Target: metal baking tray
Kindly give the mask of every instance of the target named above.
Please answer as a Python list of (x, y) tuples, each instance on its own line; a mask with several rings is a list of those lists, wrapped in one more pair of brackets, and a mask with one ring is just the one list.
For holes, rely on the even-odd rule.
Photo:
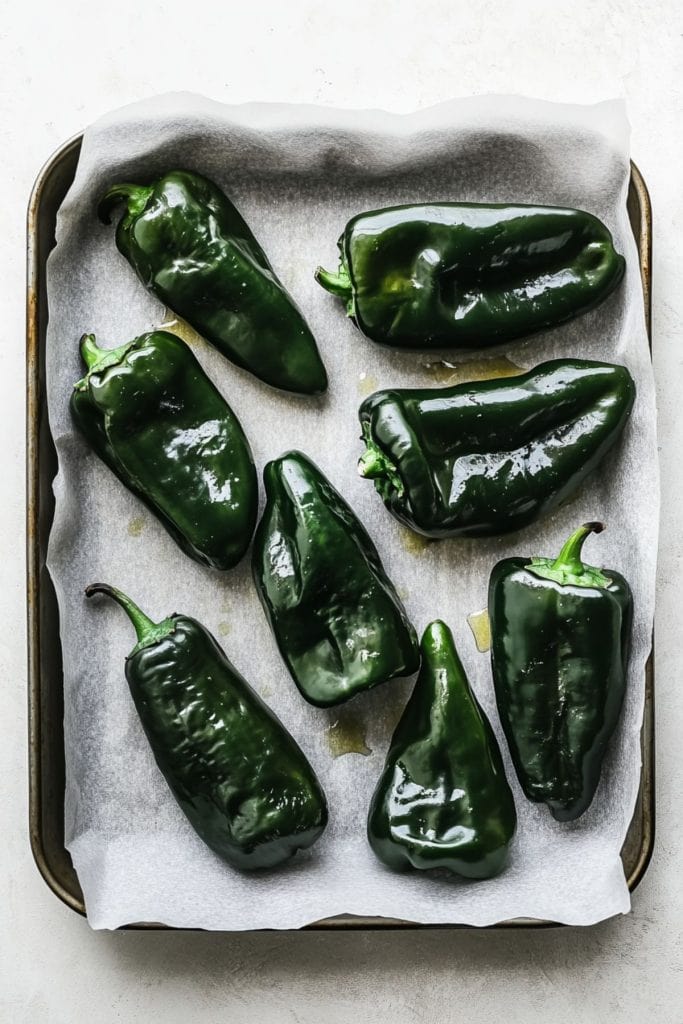
[[(30, 839), (34, 860), (47, 885), (68, 907), (85, 916), (84, 897), (64, 843), (64, 810), (65, 770), (63, 720), (63, 669), (59, 630), (59, 612), (54, 588), (45, 564), (54, 507), (52, 483), (57, 471), (56, 454), (48, 425), (45, 371), (45, 351), (48, 316), (46, 281), (46, 260), (55, 243), (56, 214), (75, 176), (82, 140), (81, 134), (62, 145), (39, 172), (30, 196), (27, 227), (27, 547), (28, 701), (29, 742), (29, 807)], [(644, 718), (641, 737), (643, 767), (638, 798), (621, 855), (629, 889), (632, 893), (645, 874), (653, 851), (655, 820), (654, 757), (654, 645), (646, 666)], [(636, 166), (632, 164), (627, 206), (639, 254), (646, 324), (651, 348), (651, 268), (652, 222), (650, 198), (644, 181)], [(400, 920), (343, 915), (309, 924), (312, 929), (440, 928), (449, 925), (422, 925)], [(491, 927), (543, 927), (554, 923), (518, 918)], [(161, 928), (166, 926), (144, 923), (130, 927)]]

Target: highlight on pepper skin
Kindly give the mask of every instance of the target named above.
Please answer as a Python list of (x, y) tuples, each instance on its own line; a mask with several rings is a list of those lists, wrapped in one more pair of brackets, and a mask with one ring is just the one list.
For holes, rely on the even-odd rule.
[(578, 528), (569, 538), (556, 558), (516, 557), (503, 560), (492, 569), (489, 586), (489, 612), (491, 632), (491, 665), (499, 713), (520, 784), (529, 800), (546, 804), (557, 821), (575, 821), (589, 808), (595, 795), (608, 742), (617, 725), (626, 690), (633, 611), (632, 591), (623, 576), (613, 569), (602, 570), (584, 563), (580, 554), (588, 536), (602, 531), (602, 523), (590, 522)]
[(236, 365), (246, 370), (274, 388), (304, 395), (319, 395), (327, 389), (327, 375), (311, 331), (302, 314), (276, 274), (262, 248), (233, 204), (213, 182), (196, 172), (171, 170), (149, 185), (122, 183), (111, 186), (97, 207), (101, 220), (108, 225), (113, 210), (122, 203), (125, 207), (116, 230), (116, 245), (145, 286), (158, 298)]
[(417, 349), (486, 347), (526, 336), (559, 325), (596, 307), (621, 283), (625, 268), (624, 258), (614, 250), (612, 236), (603, 223), (587, 212), (558, 207), (436, 203), (393, 207), (362, 213), (351, 219), (339, 239), (340, 265), (337, 274), (318, 268), (315, 280), (345, 303), (346, 311), (363, 334), (375, 342), (387, 346)]
[(146, 504), (184, 552), (199, 563), (224, 571), (235, 566), (245, 554), (256, 524), (258, 496), (257, 476), (249, 443), (233, 410), (208, 378), (189, 347), (180, 338), (166, 331), (153, 331), (115, 349), (99, 348), (93, 335), (83, 335), (80, 351), (89, 371), (74, 386), (70, 402), (72, 421), (93, 450), (131, 492)]
[(325, 830), (328, 816), (326, 798), (315, 773), (297, 743), (274, 714), (230, 662), (213, 636), (195, 619), (176, 613), (156, 624), (126, 595), (106, 584), (96, 583), (86, 588), (86, 596), (105, 595), (124, 609), (135, 629), (138, 641), (125, 661), (125, 673), (136, 708), (158, 766), (178, 804), (201, 839), (229, 866), (244, 871), (276, 867), (315, 843)]
[(383, 770), (370, 804), (367, 827), (368, 841), (379, 860), (396, 871), (441, 868), (468, 879), (488, 879), (500, 873), (506, 866), (517, 823), (516, 811), (496, 737), (471, 688), (448, 627), (440, 620), (427, 625), (421, 644), (422, 664), (411, 696), (394, 733)]
[(386, 507), (395, 518), (417, 532), (431, 538), (494, 536), (517, 530), (545, 516), (578, 489), (620, 437), (628, 421), (635, 398), (635, 384), (626, 367), (612, 364), (569, 359), (549, 361), (519, 376), (464, 383), (445, 388), (398, 389), (375, 392), (360, 405), (359, 417), (366, 449), (359, 462), (359, 475), (372, 480)]
[(253, 544), (253, 574), (257, 591), (282, 656), (301, 694), (311, 703), (322, 708), (339, 704), (366, 690), (416, 671), (419, 663), (417, 637), (371, 538), (347, 503), (306, 454), (292, 450), (267, 465), (264, 471), (266, 505)]

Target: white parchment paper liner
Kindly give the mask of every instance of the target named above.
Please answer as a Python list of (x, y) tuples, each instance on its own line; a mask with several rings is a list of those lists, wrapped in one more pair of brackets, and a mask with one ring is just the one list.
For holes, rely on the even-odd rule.
[[(629, 130), (621, 102), (571, 107), (502, 96), (455, 101), (408, 116), (281, 105), (226, 106), (187, 94), (173, 93), (118, 110), (87, 129), (76, 177), (59, 215), (56, 249), (49, 260), (48, 384), (50, 422), (60, 461), (48, 564), (59, 598), (65, 677), (66, 841), (82, 886), (92, 927), (110, 929), (136, 920), (210, 929), (295, 928), (319, 919), (346, 913), (430, 922), (484, 925), (519, 916), (586, 925), (630, 909), (619, 855), (638, 789), (645, 664), (652, 630), (658, 514), (658, 485), (653, 378), (646, 337), (637, 253), (626, 211)], [(522, 796), (502, 743), (520, 819), (509, 869), (498, 878), (478, 885), (415, 874), (397, 877), (376, 861), (365, 840), (365, 812), (410, 683), (389, 683), (338, 711), (319, 711), (302, 701), (281, 662), (252, 585), (248, 558), (229, 575), (201, 569), (182, 553), (159, 525), (74, 434), (68, 414), (70, 388), (82, 374), (76, 342), (83, 331), (95, 331), (101, 344), (117, 345), (168, 319), (115, 249), (113, 229), (97, 224), (95, 202), (113, 181), (145, 180), (175, 165), (200, 170), (220, 184), (240, 208), (312, 325), (330, 375), (330, 393), (321, 400), (294, 399), (268, 389), (199, 340), (194, 352), (236, 411), (251, 441), (259, 473), (267, 460), (294, 446), (307, 451), (345, 496), (369, 529), (419, 631), (436, 616), (449, 622), (476, 690), (500, 737), (487, 656), (477, 653), (465, 616), (485, 606), (489, 570), (497, 559), (513, 554), (554, 554), (573, 527), (588, 519), (603, 519), (609, 528), (585, 547), (588, 561), (621, 570), (634, 586), (635, 618), (628, 695), (593, 806), (577, 823), (561, 825)], [(350, 216), (366, 208), (430, 200), (552, 203), (586, 209), (606, 221), (627, 261), (626, 283), (597, 310), (561, 328), (482, 356), (506, 356), (526, 368), (553, 357), (576, 356), (625, 363), (637, 381), (638, 397), (625, 438), (575, 499), (535, 527), (501, 539), (417, 544), (387, 514), (372, 485), (357, 478), (357, 406), (365, 394), (380, 387), (437, 383), (424, 365), (438, 357), (382, 350), (363, 338), (344, 317), (342, 305), (314, 284), (315, 265), (336, 266), (336, 239)], [(223, 641), (230, 658), (278, 713), (311, 759), (327, 792), (332, 820), (321, 842), (282, 870), (265, 875), (241, 875), (222, 864), (193, 834), (155, 766), (127, 690), (122, 661), (134, 643), (130, 624), (115, 606), (85, 602), (82, 588), (98, 578), (121, 587), (158, 619), (176, 610), (196, 616)], [(335, 732), (361, 729), (373, 754), (331, 757), (329, 729), (340, 719)]]

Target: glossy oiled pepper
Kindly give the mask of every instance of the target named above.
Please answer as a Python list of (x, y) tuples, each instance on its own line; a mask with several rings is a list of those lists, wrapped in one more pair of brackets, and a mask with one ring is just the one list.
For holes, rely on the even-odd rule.
[(89, 369), (85, 377), (74, 386), (70, 406), (73, 420), (96, 453), (134, 494), (145, 502), (184, 551), (199, 562), (221, 570), (234, 566), (246, 552), (257, 517), (257, 478), (249, 445), (237, 418), (203, 370), (187, 345), (169, 332), (156, 331), (115, 349), (99, 349), (92, 334), (81, 339), (81, 353)]
[(215, 853), (235, 868), (246, 870), (271, 867), (285, 861), (298, 850), (308, 848), (321, 836), (327, 821), (326, 800), (315, 773), (293, 738), (230, 662), (211, 634), (196, 619), (176, 614), (158, 623), (152, 622), (132, 601), (113, 587), (95, 583), (86, 589), (87, 596), (102, 593), (114, 599), (126, 611), (136, 630), (138, 642), (126, 660), (125, 671), (132, 696), (157, 764), (181, 808), (200, 837)]
[(99, 206), (99, 215), (108, 224), (112, 209), (123, 201), (127, 207), (116, 231), (117, 245), (145, 286), (233, 362), (274, 387), (302, 394), (319, 394), (327, 388), (327, 376), (308, 325), (276, 275), (265, 254), (240, 214), (217, 186), (199, 174), (174, 169), (150, 185), (118, 184), (109, 189)]
[(265, 466), (266, 506), (254, 538), (253, 569), (256, 586), (281, 653), (298, 688), (310, 703), (322, 707), (341, 703), (360, 692), (396, 677), (412, 674), (419, 666), (417, 638), (390, 580), (386, 576), (376, 548), (351, 509), (314, 464), (300, 452), (292, 451)]
[(383, 772), (372, 799), (368, 821), (368, 840), (379, 859), (395, 870), (441, 868), (475, 880), (492, 877), (503, 869), (516, 826), (516, 811), (495, 734), (471, 689), (449, 631), (442, 621), (430, 623), (421, 641), (422, 665), (412, 694), (394, 734)]
[(563, 322), (596, 307), (619, 283), (626, 267), (623, 257), (615, 252), (609, 231), (597, 218), (583, 211), (550, 207), (437, 203), (428, 205), (395, 207), (364, 213), (351, 219), (339, 241), (342, 262), (336, 275), (319, 268), (315, 276), (322, 286), (345, 300), (348, 314), (366, 336), (383, 345), (420, 349), (439, 347), (483, 347), (518, 338)]
[(492, 669), (499, 712), (520, 783), (528, 798), (546, 804), (557, 821), (568, 821), (580, 817), (593, 800), (607, 743), (616, 726), (625, 693), (632, 618), (632, 598), (628, 582), (614, 570), (601, 571), (581, 562), (581, 548), (588, 534), (603, 529), (600, 523), (587, 523), (571, 536), (556, 559), (514, 557), (499, 562), (492, 572), (489, 589)]
[(372, 479), (389, 512), (413, 529), (429, 537), (496, 535), (521, 528), (545, 514), (575, 491), (618, 439), (626, 423), (634, 401), (635, 385), (627, 369), (619, 365), (575, 360), (555, 360), (515, 377), (459, 384), (448, 388), (383, 391), (371, 395), (361, 406), (359, 414), (367, 450), (358, 464), (361, 475)]

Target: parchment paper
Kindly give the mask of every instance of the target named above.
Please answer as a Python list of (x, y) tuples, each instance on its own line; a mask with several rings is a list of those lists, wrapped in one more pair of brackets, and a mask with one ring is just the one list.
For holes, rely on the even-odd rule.
[[(343, 913), (482, 926), (519, 915), (585, 925), (630, 909), (619, 853), (638, 793), (645, 660), (650, 648), (657, 539), (658, 495), (653, 378), (647, 346), (637, 254), (626, 211), (629, 129), (621, 102), (579, 108), (501, 97), (453, 101), (409, 116), (280, 105), (225, 106), (191, 95), (175, 93), (127, 107), (96, 122), (86, 133), (77, 174), (59, 215), (57, 246), (49, 261), (48, 413), (60, 460), (48, 564), (58, 592), (65, 673), (66, 841), (81, 882), (92, 927), (111, 928), (138, 920), (212, 929), (291, 928)], [(248, 558), (228, 575), (202, 569), (185, 556), (147, 510), (113, 476), (73, 431), (67, 410), (71, 386), (82, 374), (76, 342), (86, 329), (111, 347), (170, 320), (115, 249), (113, 230), (96, 222), (95, 202), (113, 181), (144, 180), (175, 166), (200, 170), (220, 184), (245, 216), (311, 324), (330, 374), (329, 394), (321, 400), (286, 398), (237, 369), (201, 340), (193, 340), (195, 353), (237, 413), (250, 439), (258, 468), (290, 447), (300, 447), (314, 459), (367, 525), (419, 631), (436, 616), (450, 623), (473, 685), (501, 740), (520, 819), (509, 868), (498, 879), (475, 884), (416, 874), (396, 876), (375, 860), (364, 837), (368, 803), (411, 683), (388, 683), (340, 710), (320, 711), (303, 702), (281, 662), (251, 582)], [(626, 436), (574, 500), (532, 528), (501, 539), (421, 543), (389, 517), (372, 485), (355, 473), (361, 449), (356, 411), (363, 396), (379, 387), (436, 384), (440, 379), (425, 366), (440, 354), (408, 354), (375, 347), (346, 320), (342, 306), (313, 282), (316, 264), (336, 268), (336, 240), (351, 214), (384, 205), (431, 200), (530, 202), (584, 208), (606, 221), (627, 261), (626, 283), (597, 310), (556, 330), (485, 354), (448, 354), (449, 361), (476, 360), (461, 376), (477, 377), (484, 359), (506, 356), (525, 369), (549, 358), (578, 356), (625, 363), (637, 381), (638, 397)], [(330, 803), (330, 827), (314, 849), (269, 875), (241, 875), (220, 862), (193, 833), (156, 768), (128, 693), (122, 662), (134, 643), (131, 626), (115, 605), (85, 601), (83, 587), (96, 579), (118, 585), (158, 619), (176, 610), (194, 615), (216, 634), (231, 658), (291, 730), (320, 775)], [(485, 606), (489, 571), (496, 560), (514, 554), (554, 554), (573, 527), (588, 519), (603, 519), (609, 528), (585, 547), (588, 561), (623, 571), (635, 590), (635, 622), (627, 698), (594, 804), (577, 823), (561, 824), (524, 798), (513, 774), (495, 711), (488, 655), (478, 653), (465, 617)], [(372, 754), (333, 752), (366, 744)]]

